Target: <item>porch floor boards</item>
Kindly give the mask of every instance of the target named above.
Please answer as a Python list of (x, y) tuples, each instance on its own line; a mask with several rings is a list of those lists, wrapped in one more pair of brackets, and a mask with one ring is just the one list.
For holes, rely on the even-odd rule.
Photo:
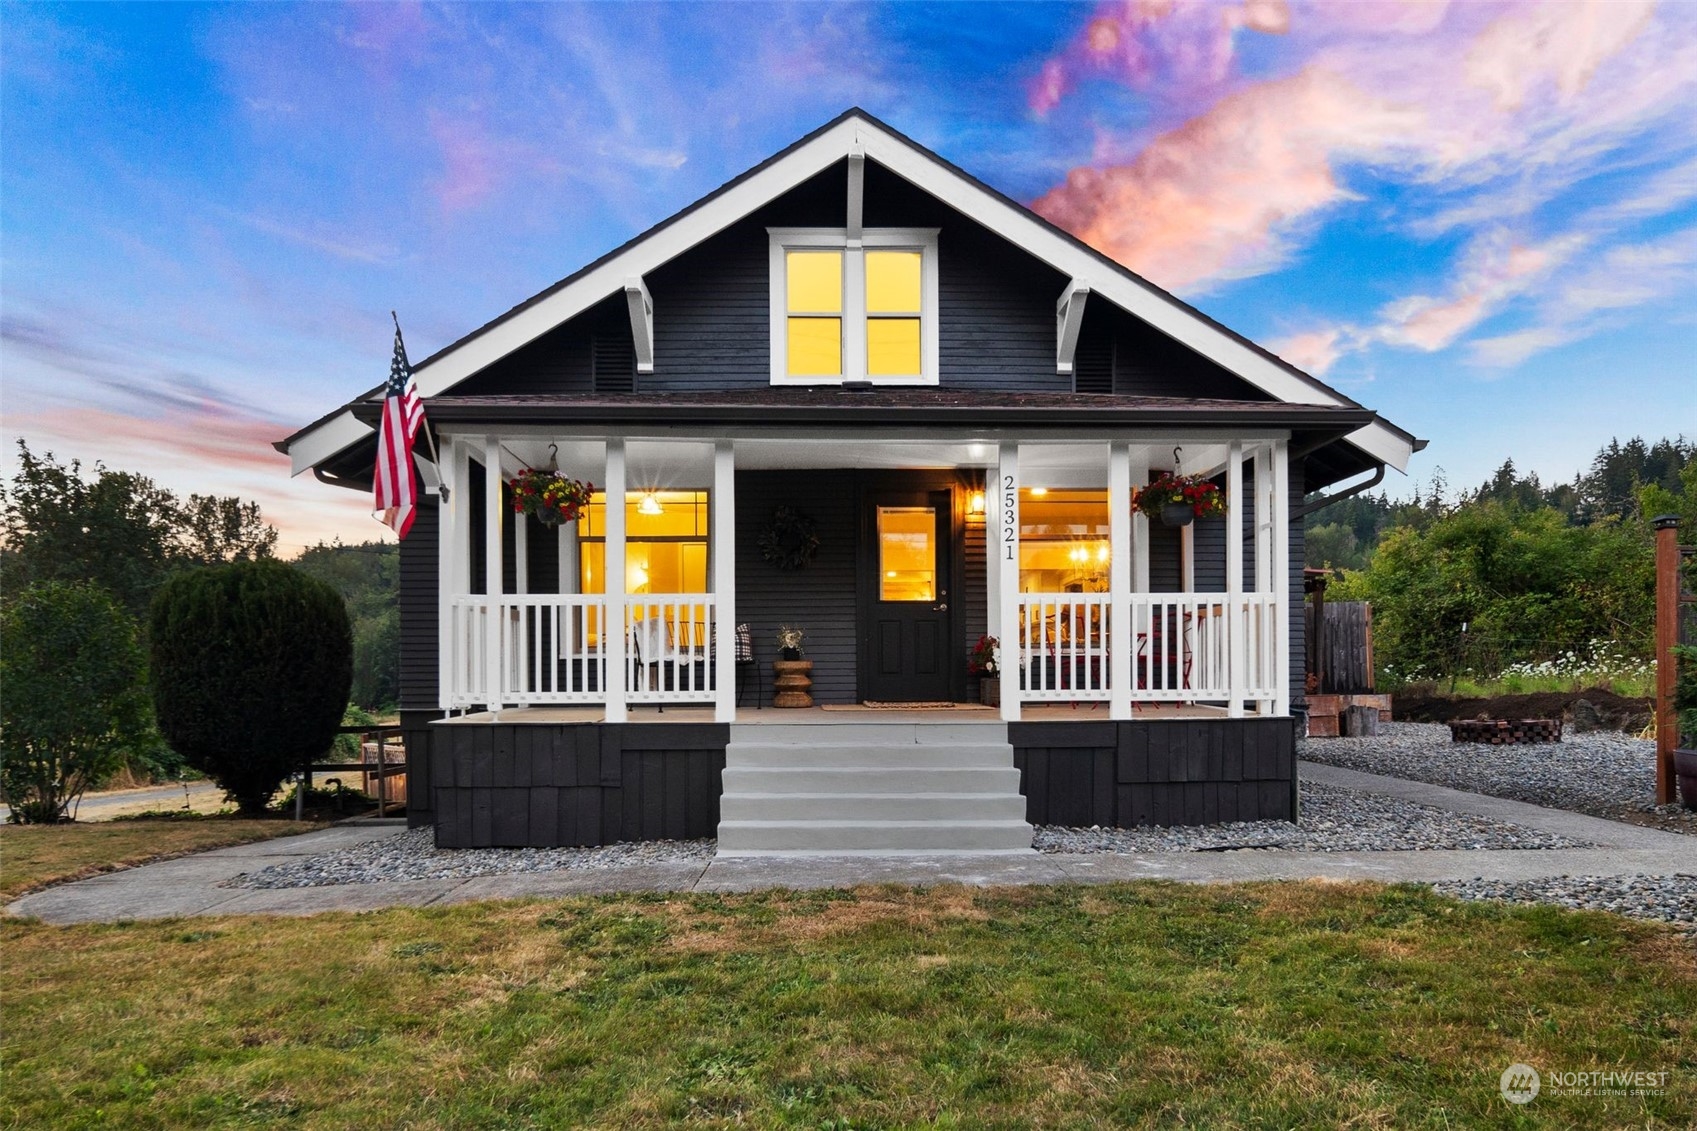
[[(1000, 713), (994, 710), (870, 708), (835, 704), (829, 711), (817, 706), (810, 708), (738, 708), (735, 723), (741, 725), (825, 725), (849, 723), (960, 723), (1000, 721)], [(581, 706), (512, 707), (496, 712), (474, 712), (444, 720), (445, 724), (536, 723), (604, 723), (606, 714), (601, 706)], [(1108, 704), (1096, 701), (1073, 706), (1065, 703), (1047, 703), (1025, 706), (1020, 717), (1023, 722), (1108, 721)], [(633, 724), (710, 724), (716, 721), (712, 706), (675, 705), (660, 711), (652, 707), (630, 707), (626, 722)], [(1224, 708), (1181, 704), (1138, 704), (1134, 713), (1134, 721), (1194, 718), (1226, 718)]]

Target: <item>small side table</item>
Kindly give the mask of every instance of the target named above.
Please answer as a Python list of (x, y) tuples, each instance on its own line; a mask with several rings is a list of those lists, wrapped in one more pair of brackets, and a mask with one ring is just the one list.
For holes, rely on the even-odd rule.
[(775, 708), (806, 708), (814, 705), (810, 691), (812, 683), (811, 676), (813, 661), (805, 660), (777, 660), (773, 662), (774, 678), (774, 694), (772, 703)]

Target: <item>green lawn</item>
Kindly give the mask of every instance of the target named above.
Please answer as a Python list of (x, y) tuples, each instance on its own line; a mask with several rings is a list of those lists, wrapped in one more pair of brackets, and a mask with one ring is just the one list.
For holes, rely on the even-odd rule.
[(0, 903), (8, 902), (23, 894), (50, 885), (163, 858), (326, 828), (324, 823), (203, 817), (190, 819), (132, 820), (28, 826), (0, 824)]
[[(611, 897), (284, 919), (236, 918), (72, 928), (0, 924), (5, 1020), (0, 1125), (22, 1127), (510, 1128), (707, 1126), (804, 1127), (1690, 1127), (1697, 1118), (1697, 955), (1667, 930), (1595, 913), (1459, 904), (1419, 888), (1310, 883), (1196, 887), (1159, 884), (981, 890), (870, 888), (849, 892)], [(1499, 1098), (1498, 1074), (1516, 1060), (1548, 1072), (1623, 1069), (1670, 1072), (1666, 1096), (1602, 1099), (1544, 1095), (1522, 1110)]]

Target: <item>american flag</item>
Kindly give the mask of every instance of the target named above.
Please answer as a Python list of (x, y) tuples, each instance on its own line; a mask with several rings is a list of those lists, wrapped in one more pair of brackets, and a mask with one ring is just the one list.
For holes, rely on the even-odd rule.
[(382, 521), (391, 527), (402, 540), (407, 536), (414, 518), (419, 491), (417, 473), (412, 454), (415, 440), (424, 420), (423, 408), (406, 354), (403, 339), (397, 322), (391, 371), (387, 385), (380, 428), (375, 473), (375, 509)]

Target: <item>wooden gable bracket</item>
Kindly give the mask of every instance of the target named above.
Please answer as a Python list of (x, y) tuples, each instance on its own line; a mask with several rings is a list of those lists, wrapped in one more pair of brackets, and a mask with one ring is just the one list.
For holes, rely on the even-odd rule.
[(653, 305), (651, 296), (643, 279), (639, 276), (627, 278), (624, 288), (628, 305), (638, 374), (648, 374), (654, 372), (654, 350)]
[(1056, 314), (1057, 348), (1057, 371), (1061, 374), (1071, 374), (1086, 301), (1090, 293), (1089, 285), (1075, 276), (1057, 301)]
[(864, 176), (865, 156), (864, 149), (857, 137), (851, 147), (847, 161), (847, 204), (845, 221), (846, 237), (851, 246), (857, 246), (863, 238)]

